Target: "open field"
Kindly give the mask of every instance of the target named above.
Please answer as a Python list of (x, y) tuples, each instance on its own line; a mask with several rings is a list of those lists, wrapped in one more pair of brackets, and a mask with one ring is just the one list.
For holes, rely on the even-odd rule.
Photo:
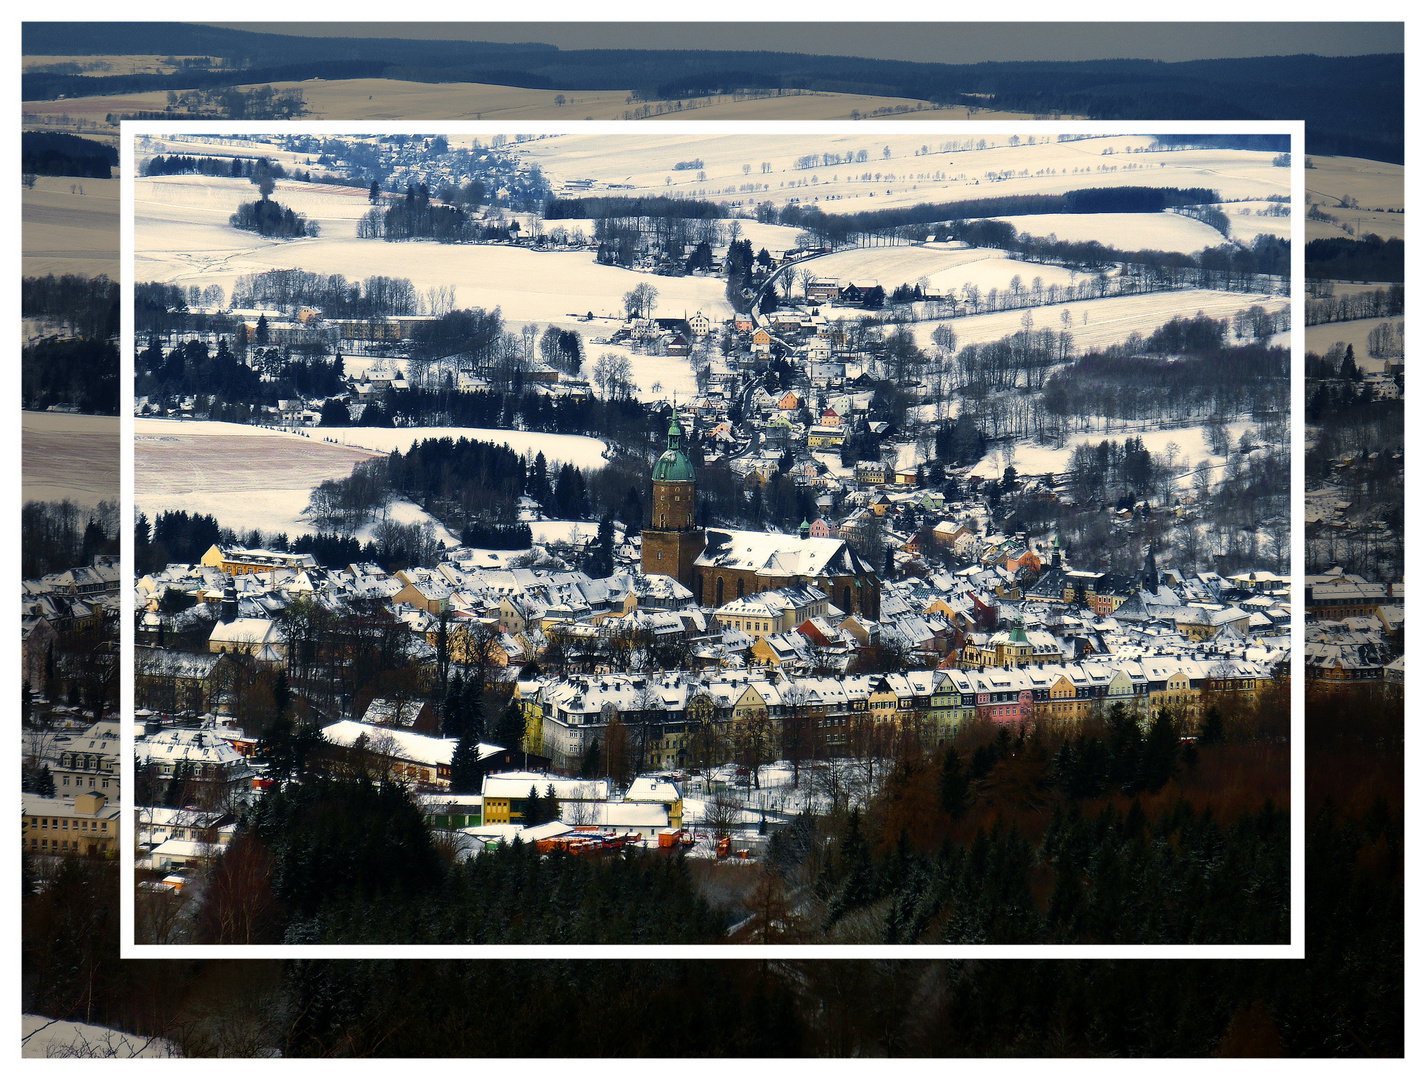
[(66, 499), (83, 506), (93, 506), (102, 501), (118, 501), (120, 494), (120, 425), (117, 417), (25, 411), (22, 415), (22, 501), (58, 501)]
[(156, 73), (167, 74), (180, 70), (180, 65), (165, 61), (197, 59), (189, 56), (149, 55), (98, 55), (50, 56), (36, 55), (22, 55), (22, 71), (26, 73), (61, 64), (71, 63), (79, 65), (84, 75), (114, 75)]
[(1305, 186), (1308, 197), (1323, 203), (1326, 208), (1346, 197), (1355, 198), (1361, 207), (1371, 209), (1402, 209), (1405, 201), (1403, 165), (1352, 157), (1312, 156), (1313, 168), (1305, 171)]
[(581, 469), (600, 468), (607, 445), (601, 440), (584, 436), (483, 428), (447, 427), (374, 428), (349, 427), (311, 429), (312, 439), (330, 440), (345, 446), (368, 450), (375, 454), (388, 454), (393, 451), (406, 452), (413, 443), (428, 439), (463, 438), (507, 445), (518, 454), (532, 458), (543, 451), (549, 463), (569, 463)]
[[(1053, 214), (998, 217), (1012, 224), (1018, 234), (1028, 233), (1035, 237), (1056, 236), (1060, 241), (1081, 242), (1094, 241), (1126, 251), (1149, 249), (1194, 254), (1206, 247), (1215, 247), (1225, 242), (1225, 237), (1210, 226), (1180, 214), (1162, 212), (1154, 214)], [(1287, 222), (1286, 218), (1269, 220)]]
[[(1169, 444), (1176, 444), (1175, 459), (1183, 464), (1183, 475), (1177, 485), (1185, 490), (1192, 486), (1191, 469), (1205, 459), (1215, 467), (1224, 465), (1227, 458), (1212, 454), (1204, 426), (1164, 427), (1146, 424), (1125, 426), (1102, 432), (1078, 432), (1070, 436), (1062, 447), (1044, 446), (1025, 441), (1002, 445), (991, 450), (967, 475), (990, 478), (1001, 476), (1007, 466), (1013, 465), (1021, 476), (1063, 473), (1067, 469), (1076, 446), (1083, 444), (1097, 445), (1104, 440), (1123, 441), (1132, 435), (1142, 439), (1146, 449), (1157, 455), (1166, 454)], [(1233, 442), (1253, 425), (1245, 421), (1225, 424)]]
[[(956, 333), (958, 347), (974, 343), (991, 342), (1019, 331), (1027, 310), (1032, 316), (1034, 329), (1048, 328), (1058, 332), (1063, 326), (1061, 312), (1070, 312), (1069, 326), (1075, 351), (1086, 351), (1120, 343), (1136, 332), (1146, 336), (1174, 317), (1189, 317), (1199, 313), (1217, 319), (1230, 319), (1235, 313), (1257, 304), (1273, 312), (1287, 306), (1287, 297), (1193, 289), (1118, 297), (1111, 297), (944, 320), (937, 319), (916, 324), (914, 330), (919, 347), (932, 351), (931, 334), (935, 326), (946, 321)], [(833, 316), (838, 309), (832, 308), (827, 311)]]
[[(275, 91), (301, 90), (309, 120), (479, 121), (506, 120), (619, 120), (639, 105), (631, 102), (629, 91), (533, 89), (482, 83), (425, 83), (383, 79), (317, 80), (269, 83)], [(685, 101), (682, 108), (647, 120), (836, 120), (887, 112), (876, 118), (990, 122), (1033, 118), (1029, 115), (994, 110), (940, 109), (926, 101), (878, 95), (802, 92), (767, 98), (700, 98)], [(28, 128), (72, 129), (75, 123), (118, 131), (104, 119), (109, 114), (164, 110), (167, 93), (155, 92), (22, 103)], [(674, 103), (646, 102), (651, 111)], [(554, 102), (560, 93), (565, 99), (563, 106)]]
[[(591, 194), (617, 183), (620, 195), (658, 194), (740, 200), (748, 207), (762, 201), (814, 203), (829, 212), (850, 212), (949, 200), (1023, 194), (1058, 194), (1072, 189), (1109, 184), (1216, 188), (1225, 200), (1290, 194), (1290, 170), (1271, 166), (1272, 153), (1228, 150), (1152, 151), (1149, 136), (1117, 136), (1062, 142), (1011, 143), (1005, 133), (978, 135), (889, 134), (855, 130), (845, 133), (785, 135), (752, 146), (748, 137), (640, 134), (613, 139), (606, 135), (568, 134), (533, 139), (520, 145), (522, 155), (541, 168), (553, 186), (579, 179), (595, 181)], [(852, 162), (798, 169), (797, 159), (810, 155), (851, 153)], [(698, 159), (703, 169), (673, 170), (674, 163)], [(920, 119), (954, 115), (950, 112), (920, 115)], [(743, 185), (759, 185), (758, 191), (738, 191)], [(974, 139), (975, 149), (942, 149), (968, 145)]]
[(658, 314), (702, 311), (718, 321), (731, 316), (721, 279), (714, 277), (651, 278), (648, 274), (598, 264), (591, 251), (553, 252), (494, 245), (446, 245), (423, 241), (400, 243), (356, 239), (356, 222), (370, 207), (364, 192), (280, 181), (273, 198), (321, 224), (322, 236), (292, 241), (268, 240), (229, 227), (226, 220), (242, 201), (252, 201), (256, 189), (244, 180), (184, 176), (140, 179), (136, 183), (135, 280), (222, 286), (230, 296), (236, 277), (277, 267), (297, 267), (320, 274), (342, 274), (355, 281), (376, 274), (410, 278), (419, 290), (442, 285), (454, 286), (457, 307), (500, 308), (507, 321), (569, 322), (591, 311), (597, 315), (623, 314), (621, 297), (640, 283), (653, 281), (659, 292)]
[[(253, 529), (292, 536), (316, 528), (304, 515), (312, 490), (324, 480), (347, 477), (355, 463), (408, 447), (420, 438), (463, 437), (506, 443), (518, 452), (532, 456), (543, 451), (551, 464), (567, 461), (586, 469), (601, 466), (604, 442), (587, 437), (486, 429), (452, 428), (375, 429), (371, 428), (308, 429), (304, 433), (209, 421), (178, 421), (141, 417), (135, 419), (135, 506), (152, 519), (166, 509), (213, 515), (221, 525), (241, 532)], [(397, 500), (388, 510), (389, 518), (403, 524), (420, 523), (429, 518), (417, 505)], [(105, 443), (111, 464), (113, 490), (100, 497), (117, 498), (117, 421), (112, 421), (114, 441)], [(546, 525), (552, 539), (567, 539), (570, 524)], [(453, 547), (458, 540), (438, 527), (438, 537)], [(359, 538), (369, 539), (376, 526), (374, 522), (358, 532)], [(27, 485), (27, 498), (56, 498), (61, 495), (30, 495)], [(64, 417), (82, 422), (93, 418)], [(44, 418), (53, 414), (25, 414)]]
[(33, 188), (22, 190), (21, 246), (23, 276), (71, 273), (87, 277), (103, 274), (115, 280), (119, 279), (120, 233), (120, 181), (89, 178), (38, 176)]
[(239, 530), (289, 531), (296, 525), (312, 491), (322, 480), (348, 477), (355, 463), (377, 455), (370, 451), (270, 429), (223, 423), (135, 418), (135, 508), (153, 519), (160, 511), (180, 509), (199, 514), (213, 514), (222, 525)]
[(1058, 266), (1024, 262), (998, 249), (968, 247), (958, 242), (845, 249), (807, 262), (807, 269), (816, 276), (865, 285), (880, 284), (888, 293), (901, 283), (914, 284), (924, 277), (933, 293), (961, 296), (963, 284), (975, 283), (984, 295), (990, 289), (1004, 289), (1019, 275), (1027, 289), (1037, 276), (1046, 284), (1068, 285), (1073, 278), (1084, 278)]
[(1305, 350), (1322, 356), (1334, 343), (1352, 344), (1356, 362), (1368, 372), (1380, 372), (1381, 361), (1371, 359), (1368, 354), (1368, 339), (1371, 332), (1385, 321), (1393, 325), (1405, 320), (1401, 317), (1388, 319), (1374, 318), (1320, 324), (1305, 328)]
[[(1404, 166), (1359, 158), (1312, 156), (1314, 168), (1305, 172), (1305, 185), (1308, 201), (1319, 203), (1324, 211), (1338, 219), (1337, 223), (1308, 220), (1306, 224), (1306, 240), (1345, 236), (1344, 226), (1350, 226), (1356, 235), (1375, 234), (1384, 238), (1405, 238), (1405, 214)], [(1343, 208), (1338, 203), (1355, 199), (1359, 208)]]

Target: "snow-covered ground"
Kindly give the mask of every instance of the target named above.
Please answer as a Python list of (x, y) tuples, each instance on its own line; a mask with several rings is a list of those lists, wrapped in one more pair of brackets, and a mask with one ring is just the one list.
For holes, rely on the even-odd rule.
[(590, 251), (540, 251), (500, 245), (445, 245), (430, 241), (393, 242), (356, 239), (356, 223), (371, 207), (361, 191), (280, 181), (272, 198), (320, 224), (321, 236), (283, 241), (269, 240), (229, 227), (228, 218), (241, 202), (253, 200), (257, 191), (248, 181), (194, 176), (140, 178), (135, 181), (135, 280), (185, 285), (220, 285), (230, 297), (238, 276), (286, 266), (321, 274), (341, 274), (354, 282), (376, 274), (410, 279), (420, 293), (437, 286), (454, 286), (456, 307), (500, 308), (508, 323), (554, 323), (566, 329), (580, 328), (575, 319), (588, 313), (623, 316), (622, 296), (640, 284), (653, 284), (659, 294), (655, 315), (679, 315), (700, 310), (718, 322), (732, 315), (721, 278), (697, 276), (667, 278), (599, 264)]
[[(1174, 427), (1137, 427), (1124, 425), (1106, 431), (1080, 432), (1070, 436), (1063, 447), (1043, 446), (1030, 442), (1005, 444), (992, 449), (967, 475), (1000, 478), (1007, 466), (1013, 465), (1021, 476), (1063, 473), (1067, 469), (1076, 446), (1083, 444), (1097, 445), (1104, 440), (1123, 442), (1131, 435), (1142, 439), (1145, 448), (1155, 455), (1165, 455), (1171, 442), (1178, 447), (1174, 456), (1186, 475), (1201, 461), (1207, 460), (1214, 466), (1224, 465), (1226, 458), (1212, 453), (1204, 426)], [(1254, 426), (1246, 420), (1224, 424), (1231, 439), (1235, 444), (1244, 431)], [(1192, 477), (1185, 476), (1179, 480), (1179, 487), (1189, 487)]]
[(577, 537), (580, 542), (592, 540), (598, 535), (598, 522), (579, 522), (568, 520), (540, 520), (528, 522), (534, 542), (541, 545), (560, 542), (567, 542)]
[(1021, 330), (1028, 310), (1035, 329), (1048, 328), (1058, 332), (1063, 328), (1062, 313), (1068, 311), (1074, 350), (1083, 351), (1120, 343), (1136, 332), (1145, 336), (1175, 317), (1190, 317), (1199, 313), (1217, 319), (1226, 319), (1256, 304), (1274, 313), (1288, 305), (1287, 297), (1211, 290), (1188, 289), (1090, 300), (919, 323), (913, 327), (920, 348), (932, 350), (931, 334), (936, 326), (945, 321), (955, 330), (958, 346), (993, 341)]
[(518, 454), (533, 458), (543, 451), (549, 463), (568, 463), (582, 469), (601, 468), (607, 446), (602, 440), (585, 436), (467, 427), (414, 427), (392, 428), (346, 427), (310, 429), (311, 438), (385, 454), (395, 451), (406, 452), (414, 443), (431, 439), (467, 439), (507, 445)]
[(59, 1059), (64, 1058), (175, 1058), (181, 1055), (176, 1045), (166, 1040), (129, 1034), (113, 1028), (70, 1021), (56, 1020), (32, 1014), (23, 1014), (21, 1057), (26, 1058)]
[[(241, 533), (255, 528), (269, 534), (284, 532), (292, 537), (317, 528), (304, 514), (312, 492), (323, 480), (346, 478), (356, 462), (407, 447), (421, 438), (464, 437), (507, 443), (519, 454), (533, 456), (543, 450), (552, 465), (567, 461), (584, 468), (598, 468), (605, 444), (593, 438), (485, 429), (457, 428), (372, 429), (368, 428), (312, 429), (306, 433), (217, 422), (135, 418), (135, 506), (152, 521), (160, 512), (178, 510), (215, 516), (220, 525)], [(395, 500), (387, 509), (387, 518), (403, 525), (433, 520), (438, 540), (455, 547), (459, 540), (413, 503)], [(359, 540), (372, 539), (379, 524), (373, 521), (357, 532)], [(561, 534), (552, 538), (567, 539), (569, 522)]]
[[(1110, 136), (1060, 143), (1038, 135), (1035, 142), (989, 131), (955, 135), (857, 131), (844, 133), (706, 135), (651, 132), (624, 136), (569, 134), (528, 141), (520, 146), (521, 155), (540, 167), (554, 187), (571, 180), (595, 180), (591, 194), (608, 193), (608, 185), (619, 185), (618, 194), (659, 194), (738, 201), (747, 209), (762, 201), (814, 203), (831, 212), (847, 212), (959, 199), (1031, 193), (1055, 194), (1077, 188), (1110, 184), (1216, 188), (1226, 200), (1289, 193), (1290, 170), (1271, 166), (1272, 153), (1228, 150), (1150, 151), (1148, 136)], [(805, 169), (796, 167), (797, 159), (815, 154), (854, 159)], [(675, 171), (675, 163), (699, 160), (701, 167)]]
[[(998, 249), (970, 248), (957, 243), (932, 243), (923, 245), (853, 248), (814, 258), (806, 263), (807, 270), (819, 278), (836, 278), (839, 282), (863, 285), (880, 284), (888, 294), (902, 282), (913, 286), (924, 278), (932, 293), (962, 296), (966, 283), (975, 284), (983, 295), (991, 289), (1004, 290), (1018, 275), (1027, 291), (1037, 277), (1046, 286), (1053, 284), (1064, 286), (1084, 277), (1057, 266), (1021, 261)], [(826, 312), (831, 315), (837, 311), (833, 308)], [(794, 297), (801, 294), (794, 288)]]
[[(1150, 249), (1194, 254), (1206, 247), (1215, 247), (1225, 242), (1223, 235), (1210, 226), (1180, 214), (1165, 211), (1160, 213), (1059, 214), (1000, 216), (996, 219), (1011, 223), (1018, 234), (1025, 233), (1041, 238), (1053, 235), (1062, 241), (1079, 242), (1095, 241), (1125, 251)], [(1289, 221), (1290, 219), (1252, 219), (1247, 220)]]
[(120, 433), (118, 418), (75, 414), (25, 411), (22, 415), (22, 500), (57, 501), (67, 499), (81, 506), (92, 507), (105, 500), (118, 501), (120, 491), (119, 459)]

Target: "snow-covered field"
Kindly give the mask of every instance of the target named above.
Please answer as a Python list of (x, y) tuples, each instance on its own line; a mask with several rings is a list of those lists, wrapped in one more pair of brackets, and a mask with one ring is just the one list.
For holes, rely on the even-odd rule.
[(60, 1059), (65, 1058), (175, 1058), (181, 1056), (177, 1046), (167, 1040), (134, 1035), (111, 1028), (77, 1022), (58, 1020), (32, 1014), (22, 1014), (22, 1058)]
[(222, 526), (241, 532), (256, 528), (268, 533), (308, 531), (314, 527), (302, 517), (312, 490), (324, 480), (347, 477), (356, 463), (374, 456), (371, 452), (283, 431), (228, 423), (141, 418), (135, 418), (135, 506), (152, 521), (161, 511), (183, 510), (199, 515), (212, 514)]
[(120, 252), (120, 181), (112, 179), (38, 176), (33, 188), (22, 189), (22, 269), (25, 276), (61, 275), (69, 273), (87, 277), (103, 274), (116, 281), (119, 276)]
[[(1228, 150), (1150, 151), (1148, 136), (1112, 136), (1060, 143), (1037, 135), (1034, 146), (1018, 135), (1014, 146), (1006, 134), (929, 135), (923, 132), (896, 133), (853, 131), (847, 133), (756, 136), (641, 134), (616, 137), (587, 134), (558, 135), (523, 143), (520, 152), (540, 167), (555, 186), (568, 180), (594, 180), (596, 193), (606, 185), (621, 185), (620, 194), (664, 194), (735, 200), (748, 207), (762, 201), (815, 203), (830, 211), (846, 212), (966, 198), (1033, 193), (1057, 194), (1075, 188), (1113, 184), (1216, 188), (1224, 199), (1261, 198), (1273, 193), (1288, 194), (1289, 170), (1271, 166), (1272, 153)], [(795, 168), (796, 159), (811, 155), (851, 153), (853, 161), (807, 169)], [(701, 169), (674, 170), (676, 162), (701, 160)]]
[(1230, 237), (1234, 242), (1250, 243), (1258, 234), (1266, 234), (1286, 240), (1291, 238), (1292, 220), (1291, 216), (1272, 216), (1261, 212), (1274, 205), (1266, 202), (1248, 202), (1240, 204), (1225, 204), (1218, 207), (1228, 216)]
[[(994, 448), (967, 475), (998, 478), (1012, 464), (1020, 475), (1025, 476), (1062, 473), (1066, 470), (1076, 446), (1087, 443), (1095, 446), (1106, 440), (1122, 442), (1131, 435), (1142, 439), (1145, 448), (1155, 455), (1165, 455), (1170, 443), (1176, 444), (1175, 458), (1183, 467), (1185, 475), (1201, 461), (1207, 460), (1214, 466), (1224, 465), (1226, 458), (1212, 453), (1204, 426), (1175, 427), (1156, 427), (1140, 429), (1128, 427), (1110, 431), (1082, 432), (1070, 436), (1063, 447), (1042, 446), (1026, 441)], [(1225, 424), (1233, 443), (1253, 424), (1246, 421)], [(1192, 478), (1185, 476), (1179, 482), (1179, 487), (1189, 487)]]
[[(305, 435), (289, 431), (215, 422), (135, 418), (135, 505), (152, 520), (161, 512), (171, 510), (213, 515), (221, 525), (242, 533), (252, 529), (293, 536), (316, 528), (304, 515), (312, 490), (326, 479), (346, 478), (356, 462), (398, 449), (403, 450), (422, 438), (465, 437), (508, 443), (517, 452), (532, 457), (543, 450), (551, 464), (567, 461), (587, 469), (602, 465), (603, 442), (585, 437), (466, 428), (373, 429), (369, 428), (313, 429)], [(422, 523), (429, 517), (415, 504), (397, 501), (388, 508), (388, 518), (400, 524)], [(458, 539), (437, 525), (437, 538), (454, 547)], [(360, 539), (370, 539), (378, 525), (370, 523), (357, 533)], [(563, 531), (552, 539), (568, 537), (570, 523), (563, 523)]]
[(550, 463), (569, 463), (583, 469), (602, 467), (606, 443), (592, 437), (499, 429), (456, 427), (421, 427), (387, 428), (350, 427), (310, 429), (312, 438), (386, 454), (394, 450), (406, 452), (414, 443), (428, 439), (461, 438), (507, 445), (518, 454), (532, 458), (543, 452)]
[(105, 500), (118, 501), (120, 493), (119, 451), (120, 447), (119, 418), (74, 414), (26, 411), (21, 413), (22, 431), (22, 500), (58, 501), (67, 499), (78, 505), (92, 507)]
[(539, 251), (499, 245), (445, 245), (430, 241), (398, 243), (356, 239), (356, 223), (370, 208), (366, 195), (358, 191), (279, 181), (273, 199), (321, 224), (321, 236), (287, 241), (268, 240), (231, 228), (226, 220), (242, 201), (252, 201), (257, 191), (248, 181), (194, 176), (140, 178), (135, 185), (135, 280), (188, 285), (220, 285), (229, 296), (239, 275), (294, 266), (318, 274), (341, 274), (354, 282), (376, 274), (410, 279), (420, 293), (437, 286), (454, 286), (456, 307), (500, 308), (508, 323), (552, 323), (575, 330), (579, 315), (623, 315), (622, 296), (639, 284), (652, 283), (659, 293), (655, 314), (666, 315), (702, 312), (719, 321), (731, 316), (721, 278), (697, 276), (666, 278), (598, 264), (591, 251)]
[[(1035, 237), (1056, 236), (1060, 241), (1081, 242), (1095, 241), (1125, 251), (1150, 249), (1194, 254), (1206, 247), (1215, 247), (1225, 242), (1223, 235), (1208, 225), (1180, 214), (1165, 211), (1160, 213), (1060, 214), (998, 216), (998, 220), (1010, 222), (1018, 234), (1027, 233)], [(1258, 220), (1287, 221), (1291, 219), (1253, 219)]]
[(834, 278), (843, 283), (855, 282), (860, 285), (880, 284), (888, 293), (902, 283), (913, 285), (924, 277), (933, 293), (962, 295), (966, 283), (974, 283), (984, 295), (991, 287), (1002, 291), (1017, 275), (1028, 290), (1036, 277), (1045, 285), (1054, 284), (1063, 286), (1084, 277), (1061, 267), (1021, 261), (997, 249), (967, 247), (957, 243), (932, 243), (928, 244), (847, 249), (809, 260), (805, 267), (817, 277)]
[(1321, 324), (1305, 328), (1305, 350), (1323, 356), (1335, 343), (1352, 344), (1355, 359), (1360, 366), (1369, 359), (1368, 342), (1371, 332), (1385, 321), (1393, 326), (1404, 320), (1399, 316), (1391, 319), (1374, 318)]
[(1070, 312), (1069, 328), (1075, 349), (1081, 351), (1121, 343), (1134, 331), (1146, 336), (1172, 318), (1202, 314), (1217, 319), (1230, 319), (1237, 312), (1256, 304), (1274, 312), (1287, 306), (1287, 297), (1208, 290), (1181, 290), (1175, 291), (1106, 298), (919, 323), (914, 328), (919, 347), (929, 351), (934, 348), (930, 337), (936, 325), (946, 321), (956, 332), (958, 346), (993, 341), (1022, 329), (1022, 321), (1027, 311), (1031, 314), (1034, 328), (1062, 329), (1062, 311)]

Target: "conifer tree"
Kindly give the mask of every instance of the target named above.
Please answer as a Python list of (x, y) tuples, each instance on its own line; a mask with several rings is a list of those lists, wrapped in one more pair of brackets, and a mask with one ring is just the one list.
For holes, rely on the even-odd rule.
[(450, 681), (441, 709), (442, 735), (446, 738), (459, 738), (464, 729), (463, 694), (464, 681), (458, 672)]
[(471, 727), (467, 727), (461, 735), (452, 756), (450, 782), (450, 791), (459, 794), (474, 794), (480, 790), (481, 776), (479, 765), (479, 740), (473, 733)]
[(941, 771), (939, 789), (942, 808), (949, 814), (952, 820), (958, 820), (964, 815), (969, 803), (969, 781), (962, 766), (958, 752), (953, 746), (947, 748)]

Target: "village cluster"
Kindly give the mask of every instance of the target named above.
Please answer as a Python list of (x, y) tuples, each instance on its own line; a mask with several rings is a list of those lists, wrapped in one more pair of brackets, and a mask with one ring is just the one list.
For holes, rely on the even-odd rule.
[[(1167, 707), (1191, 738), (1209, 704), (1253, 700), (1285, 672), (1291, 601), (1287, 578), (1266, 572), (1178, 574), (1147, 553), (1142, 573), (1131, 578), (1072, 568), (1057, 549), (970, 526), (990, 518), (974, 501), (950, 506), (933, 532), (957, 568), (887, 580), (820, 521), (790, 535), (695, 527), (696, 483), (677, 418), (653, 473), (653, 505), (641, 537), (620, 540), (615, 573), (595, 579), (578, 570), (492, 567), (475, 550), (454, 549), (436, 566), (388, 573), (373, 564), (326, 571), (308, 554), (214, 546), (197, 565), (173, 564), (136, 582), (139, 652), (136, 661), (136, 765), (160, 785), (183, 782), (189, 800), (177, 807), (137, 806), (141, 863), (164, 888), (183, 887), (183, 871), (220, 851), (240, 809), (269, 783), (257, 736), (245, 733), (243, 684), (293, 665), (290, 610), (313, 604), (334, 613), (381, 610), (400, 628), (400, 653), (433, 672), (440, 655), (519, 711), (517, 736), (508, 747), (481, 742), (479, 790), (451, 786), (456, 740), (442, 732), (441, 701), (425, 697), (371, 699), (360, 714), (327, 716), (318, 753), (398, 778), (422, 794), (432, 823), (460, 834), (471, 850), (526, 832), (530, 797), (554, 803), (526, 839), (550, 843), (685, 843), (700, 823), (710, 844), (809, 804), (815, 786), (789, 787), (788, 770), (839, 777), (847, 785), (905, 738), (932, 748), (975, 721), (1011, 728), (1076, 723), (1120, 703), (1144, 715)], [(46, 793), (25, 795), (22, 843), (32, 854), (115, 851), (117, 845), (119, 721), (111, 715), (86, 724), (82, 706), (26, 702), (51, 722), (31, 738), (30, 767), (47, 772)], [(1401, 680), (1399, 588), (1330, 573), (1308, 581), (1310, 681)], [(118, 575), (110, 562), (24, 583), (24, 658), (27, 687), (56, 689), (56, 645), (116, 615)], [(915, 492), (869, 484), (867, 513), (879, 523)], [(714, 798), (738, 804), (717, 838), (709, 830)], [(607, 748), (623, 744), (631, 776), (617, 783)], [(210, 625), (201, 648), (172, 648), (193, 626)]]

